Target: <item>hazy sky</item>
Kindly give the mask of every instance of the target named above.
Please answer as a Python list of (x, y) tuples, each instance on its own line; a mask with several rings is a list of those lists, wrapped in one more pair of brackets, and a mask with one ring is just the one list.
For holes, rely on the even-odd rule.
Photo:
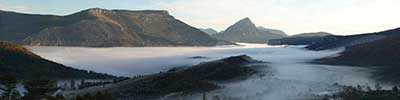
[(97, 7), (111, 9), (119, 9), (142, 10), (144, 9), (167, 10), (177, 18), (195, 27), (208, 28), (214, 28), (218, 30), (223, 30), (237, 21), (245, 17), (249, 17), (256, 25), (271, 28), (280, 29), (290, 34), (302, 33), (302, 32), (325, 31), (337, 34), (354, 34), (379, 31), (400, 27), (400, 13), (397, 12), (400, 8), (400, 0), (0, 0), (0, 9), (5, 10), (32, 13), (65, 15), (70, 14), (84, 9)]

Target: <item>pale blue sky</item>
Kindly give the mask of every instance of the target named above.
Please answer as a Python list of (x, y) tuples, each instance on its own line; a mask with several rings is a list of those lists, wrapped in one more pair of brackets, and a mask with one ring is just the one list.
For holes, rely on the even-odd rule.
[(396, 13), (400, 6), (400, 0), (0, 0), (0, 9), (4, 10), (31, 13), (66, 15), (86, 9), (96, 7), (110, 9), (146, 10), (150, 9), (157, 10), (167, 10), (175, 17), (195, 27), (208, 28), (214, 28), (218, 30), (223, 30), (235, 22), (245, 17), (250, 17), (256, 25), (271, 28), (280, 29), (290, 34), (295, 34), (304, 32), (325, 31), (337, 34), (354, 34), (379, 31), (400, 27), (400, 13)]

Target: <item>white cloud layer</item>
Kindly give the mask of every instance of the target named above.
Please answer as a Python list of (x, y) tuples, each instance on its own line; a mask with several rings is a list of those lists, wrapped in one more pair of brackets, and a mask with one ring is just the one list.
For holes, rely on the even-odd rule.
[(400, 13), (395, 13), (400, 7), (400, 0), (177, 0), (175, 1), (163, 2), (155, 1), (152, 8), (165, 9), (178, 18), (188, 23), (197, 27), (210, 27), (222, 30), (226, 28), (230, 25), (244, 17), (250, 17), (257, 25), (271, 28), (275, 28), (283, 30), (290, 34), (294, 34), (303, 32), (320, 31), (325, 31), (340, 34), (354, 34), (379, 31), (399, 27), (400, 19)]
[(4, 1), (6, 0), (0, 0), (0, 10), (13, 11), (25, 12), (29, 12), (31, 11), (31, 7), (23, 5), (19, 5), (11, 4)]

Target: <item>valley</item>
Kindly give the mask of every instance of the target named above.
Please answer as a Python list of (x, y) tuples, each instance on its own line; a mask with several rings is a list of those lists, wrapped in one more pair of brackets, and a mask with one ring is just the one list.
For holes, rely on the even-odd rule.
[[(373, 76), (374, 69), (335, 65), (328, 65), (310, 64), (306, 62), (311, 60), (335, 55), (342, 50), (326, 51), (312, 51), (301, 48), (304, 46), (270, 46), (262, 44), (241, 44), (245, 46), (196, 47), (144, 47), (122, 48), (91, 48), (69, 47), (28, 47), (34, 52), (44, 57), (66, 65), (75, 66), (79, 69), (93, 70), (97, 72), (102, 72), (114, 75), (130, 77), (138, 75), (145, 75), (162, 72), (175, 67), (184, 66), (189, 66), (197, 64), (201, 62), (210, 61), (231, 56), (235, 56), (243, 54), (248, 55), (257, 60), (269, 62), (264, 65), (265, 67), (258, 69), (261, 73), (252, 76), (248, 79), (242, 81), (226, 82), (220, 83), (225, 87), (220, 89), (214, 90), (208, 93), (209, 97), (215, 96), (219, 96), (229, 99), (245, 100), (274, 99), (282, 100), (289, 99), (311, 99), (327, 93), (334, 93), (339, 91), (341, 87), (333, 85), (335, 84), (355, 86), (360, 85), (372, 85), (383, 82), (376, 81)], [(194, 93), (194, 94), (183, 97), (187, 99), (202, 99), (201, 93)], [(173, 95), (162, 98), (164, 100), (173, 100), (177, 97)], [(387, 88), (391, 88), (391, 84), (382, 84)], [(201, 56), (206, 58), (192, 58), (190, 57)], [(181, 52), (173, 52), (178, 50)]]

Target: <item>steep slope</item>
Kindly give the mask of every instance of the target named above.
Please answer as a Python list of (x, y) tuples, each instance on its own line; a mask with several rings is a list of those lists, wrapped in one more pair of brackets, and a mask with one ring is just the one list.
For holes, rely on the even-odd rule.
[(322, 42), (325, 41), (331, 41), (336, 39), (336, 38), (333, 34), (325, 32), (315, 32), (313, 33), (303, 33), (299, 34), (284, 38), (280, 39), (275, 39), (269, 40), (268, 44), (271, 45), (309, 45)]
[(282, 38), (287, 36), (284, 32), (277, 30), (272, 29), (268, 29), (261, 27), (256, 27), (256, 26), (249, 18), (245, 18), (243, 19), (231, 26), (223, 32), (212, 36), (218, 39), (224, 40), (237, 42), (254, 43), (266, 43), (271, 39), (275, 39)]
[(218, 31), (214, 30), (216, 29), (208, 28), (204, 29), (200, 28), (200, 30), (210, 35), (218, 34)]
[(353, 46), (351, 47), (347, 47), (345, 51), (341, 53), (340, 54), (339, 56), (324, 58), (313, 61), (313, 63), (325, 64), (340, 65), (362, 66), (363, 67), (372, 67), (376, 68), (379, 72), (375, 75), (380, 79), (391, 81), (398, 82), (400, 79), (398, 76), (400, 75), (400, 51), (400, 39), (399, 35), (394, 37), (389, 37), (375, 41), (358, 45)]
[(372, 33), (361, 34), (357, 35), (343, 36), (334, 36), (338, 39), (334, 39), (329, 41), (325, 41), (317, 43), (310, 45), (307, 47), (305, 48), (312, 50), (322, 50), (333, 49), (343, 47), (349, 47), (360, 44), (371, 42), (382, 39), (386, 37), (400, 36), (400, 28), (396, 28), (398, 29), (394, 29), (380, 32)]
[(83, 70), (74, 69), (48, 60), (44, 59), (37, 55), (29, 51), (25, 48), (20, 46), (9, 43), (4, 42), (0, 42), (0, 75), (8, 75), (15, 76), (20, 79), (108, 79), (116, 77), (104, 74), (97, 73), (90, 71), (90, 72)]
[(340, 53), (340, 55), (335, 57), (321, 59), (318, 61), (321, 61), (325, 63), (334, 64), (354, 65), (359, 66), (390, 66), (397, 67), (400, 63), (400, 51), (400, 41), (400, 37), (396, 36), (398, 37), (389, 37), (379, 40), (349, 47), (348, 46), (344, 52)]
[(219, 41), (211, 37), (203, 32), (180, 21), (169, 15), (167, 11), (154, 11), (150, 10), (140, 11), (116, 10), (110, 10), (97, 8), (93, 8), (69, 15), (65, 16), (40, 15), (22, 14), (19, 13), (0, 11), (0, 39), (11, 42), (28, 45), (61, 46), (86, 46), (101, 47), (124, 46), (212, 46), (217, 45)]

